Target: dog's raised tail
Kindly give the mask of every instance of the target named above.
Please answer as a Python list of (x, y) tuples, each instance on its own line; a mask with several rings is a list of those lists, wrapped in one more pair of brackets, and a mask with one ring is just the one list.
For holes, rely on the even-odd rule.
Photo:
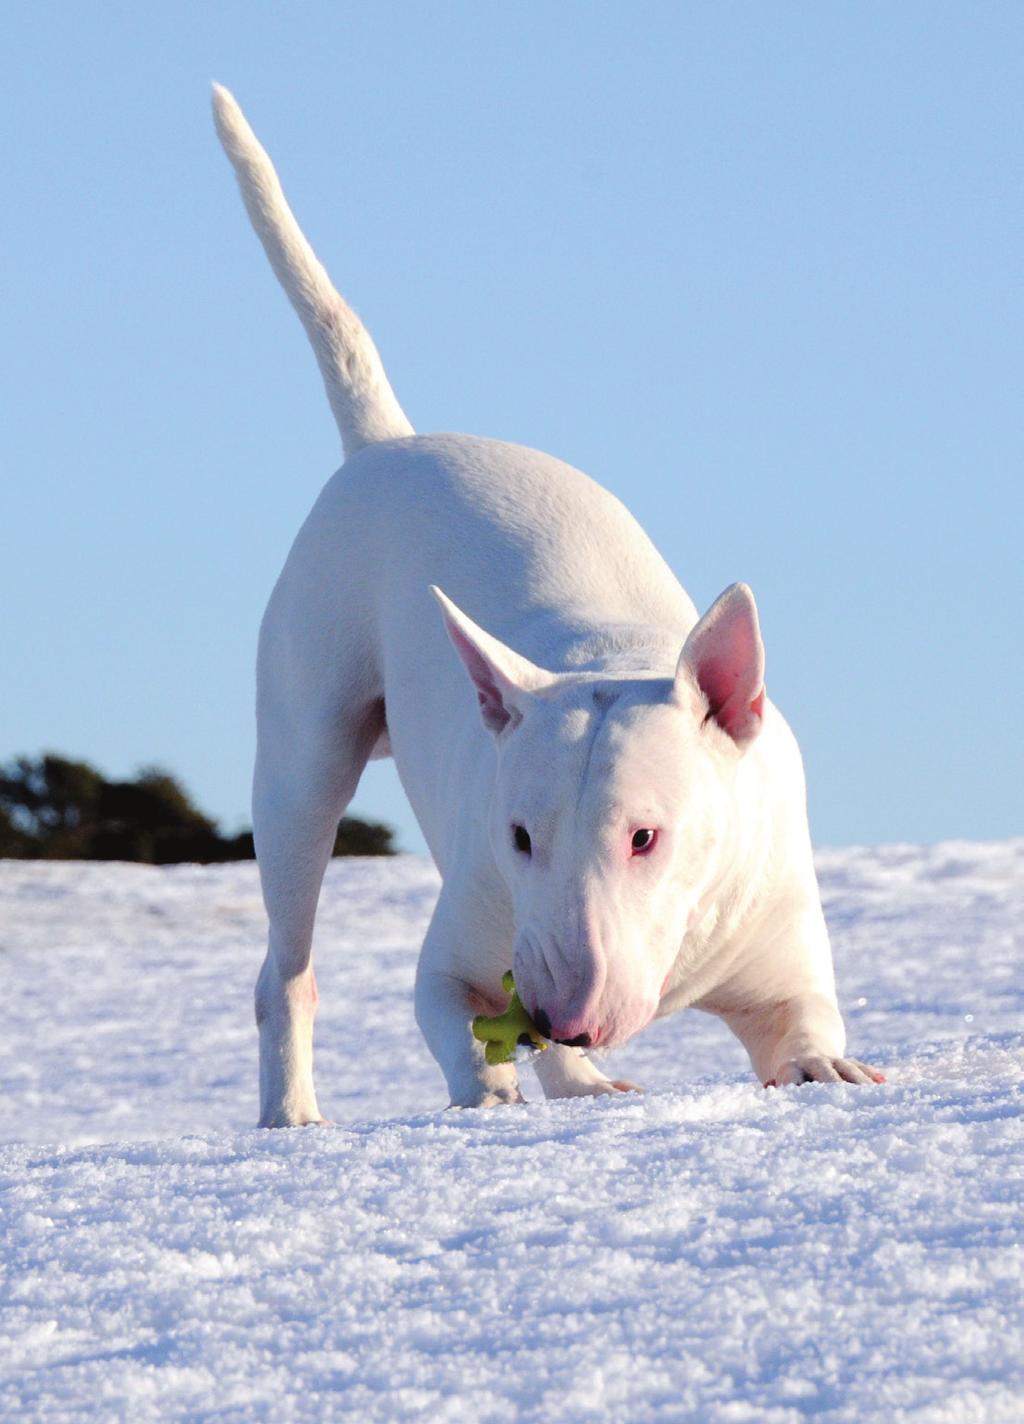
[(313, 347), (347, 456), (369, 443), (414, 434), (413, 428), (399, 405), (373, 341), (357, 315), (340, 296), (297, 223), (286, 200), (273, 165), (251, 129), (235, 99), (227, 89), (213, 85), (213, 112), (218, 135), (235, 171), (248, 214), (276, 274), (304, 326)]

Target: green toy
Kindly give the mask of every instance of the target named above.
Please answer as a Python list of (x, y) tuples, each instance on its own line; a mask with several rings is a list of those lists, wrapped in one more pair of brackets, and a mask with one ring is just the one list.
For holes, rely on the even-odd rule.
[(538, 1032), (518, 996), (511, 971), (503, 975), (502, 986), (511, 997), (506, 1010), (499, 1015), (474, 1017), (471, 1027), (474, 1037), (485, 1044), (486, 1063), (495, 1065), (514, 1061), (518, 1044), (545, 1051), (549, 1045)]

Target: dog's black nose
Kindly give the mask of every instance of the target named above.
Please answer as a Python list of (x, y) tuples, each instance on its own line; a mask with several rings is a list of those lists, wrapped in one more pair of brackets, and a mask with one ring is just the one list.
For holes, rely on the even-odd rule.
[(546, 1038), (550, 1038), (551, 1025), (549, 1017), (546, 1012), (541, 1009), (537, 1009), (533, 1015), (533, 1021), (539, 1033)]
[(584, 1032), (570, 1039), (561, 1039), (556, 1041), (565, 1046), (569, 1046), (585, 1048), (591, 1046), (591, 1037), (589, 1033)]

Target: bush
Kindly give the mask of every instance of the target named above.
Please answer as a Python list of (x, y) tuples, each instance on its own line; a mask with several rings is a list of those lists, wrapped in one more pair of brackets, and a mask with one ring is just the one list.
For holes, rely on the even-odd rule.
[[(175, 777), (157, 767), (143, 768), (133, 781), (109, 782), (91, 765), (47, 753), (35, 760), (22, 756), (0, 768), (0, 858), (68, 860), (122, 860), (154, 864), (227, 862), (254, 857), (252, 832), (225, 839), (214, 821), (197, 808)], [(345, 816), (339, 824), (333, 855), (394, 855), (392, 829), (382, 824)]]

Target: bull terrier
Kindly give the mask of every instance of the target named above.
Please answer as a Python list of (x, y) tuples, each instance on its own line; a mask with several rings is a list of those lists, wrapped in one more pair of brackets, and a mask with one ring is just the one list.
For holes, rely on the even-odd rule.
[(458, 1108), (521, 1103), (515, 1063), (489, 1064), (470, 1029), (472, 1015), (503, 1006), (502, 974), (512, 967), (520, 998), (551, 1045), (534, 1063), (547, 1097), (617, 1093), (633, 1085), (608, 1079), (587, 1050), (619, 1046), (653, 1019), (689, 1005), (721, 1016), (742, 1042), (763, 1083), (878, 1082), (880, 1074), (846, 1054), (829, 943), (812, 861), (801, 758), (792, 731), (765, 694), (763, 647), (753, 593), (742, 583), (730, 586), (702, 617), (627, 508), (579, 470), (527, 447), (459, 434), (417, 435), (398, 403), (371, 337), (332, 284), (290, 211), (274, 169), (229, 91), (214, 86), (214, 119), (254, 228), (312, 343), (342, 439), (345, 462), (324, 488), (296, 539), (269, 602), (259, 638), (253, 820), (270, 943), (256, 986), (262, 1126), (321, 1123), (312, 1071), (312, 1033), (317, 993), (310, 949), (320, 888), (338, 825), (369, 758), (392, 756), (443, 882), (416, 971), (415, 1016)]

